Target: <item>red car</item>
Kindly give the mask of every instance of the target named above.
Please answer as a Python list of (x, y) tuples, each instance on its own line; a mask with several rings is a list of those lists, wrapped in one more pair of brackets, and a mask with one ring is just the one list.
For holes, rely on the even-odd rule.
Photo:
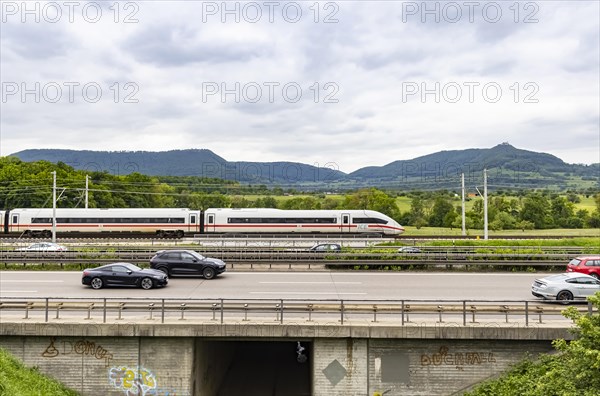
[(577, 272), (590, 275), (596, 278), (596, 279), (600, 279), (600, 256), (586, 256), (584, 257), (576, 257), (570, 261), (567, 267), (567, 272)]

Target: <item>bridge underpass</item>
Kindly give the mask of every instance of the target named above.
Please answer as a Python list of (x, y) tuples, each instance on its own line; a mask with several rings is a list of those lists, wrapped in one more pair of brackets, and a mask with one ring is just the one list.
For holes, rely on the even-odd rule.
[(198, 395), (209, 396), (311, 396), (311, 384), (312, 368), (310, 356), (312, 356), (310, 342), (301, 342), (301, 347), (305, 348), (298, 359), (297, 342), (291, 341), (265, 341), (257, 340), (235, 341), (197, 339), (195, 343), (194, 382), (192, 388), (196, 390)]

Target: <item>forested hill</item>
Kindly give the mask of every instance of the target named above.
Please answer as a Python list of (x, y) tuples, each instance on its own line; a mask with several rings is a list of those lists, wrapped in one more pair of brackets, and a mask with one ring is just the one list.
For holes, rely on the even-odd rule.
[(292, 186), (308, 186), (314, 188), (352, 188), (365, 186), (410, 189), (425, 189), (456, 188), (459, 176), (463, 172), (469, 184), (481, 185), (482, 169), (488, 169), (488, 180), (492, 188), (600, 188), (600, 164), (586, 165), (567, 164), (553, 155), (519, 149), (504, 143), (488, 149), (469, 149), (438, 152), (410, 160), (395, 161), (383, 166), (363, 168), (349, 174), (326, 168), (319, 168), (306, 164), (291, 162), (231, 162), (206, 149), (175, 150), (162, 152), (128, 151), (114, 152), (47, 149), (26, 150), (12, 154), (24, 161), (39, 161), (62, 162), (77, 169), (89, 171), (105, 171), (112, 174), (126, 174), (137, 172), (148, 175), (193, 176), (220, 178), (245, 183)]
[(154, 176), (194, 176), (216, 178), (256, 184), (274, 184), (317, 183), (329, 180), (336, 180), (346, 177), (343, 172), (326, 168), (318, 168), (311, 165), (291, 162), (231, 162), (206, 149), (175, 150), (160, 152), (134, 151), (92, 151), (45, 149), (33, 149), (11, 154), (24, 161), (29, 162), (44, 160), (55, 163), (62, 162), (76, 169), (91, 171), (106, 171), (112, 174), (128, 174), (134, 172)]

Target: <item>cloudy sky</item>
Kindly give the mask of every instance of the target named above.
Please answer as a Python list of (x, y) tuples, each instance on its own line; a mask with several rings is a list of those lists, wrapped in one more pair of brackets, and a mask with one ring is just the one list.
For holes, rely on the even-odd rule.
[(551, 153), (570, 163), (600, 163), (599, 1), (462, 2), (341, 1), (244, 2), (156, 1), (36, 2), (2, 1), (0, 72), (2, 84), (0, 156), (31, 148), (162, 151), (173, 149), (206, 148), (231, 161), (295, 161), (336, 167), (345, 172), (444, 150), (491, 147), (506, 141), (519, 148)]

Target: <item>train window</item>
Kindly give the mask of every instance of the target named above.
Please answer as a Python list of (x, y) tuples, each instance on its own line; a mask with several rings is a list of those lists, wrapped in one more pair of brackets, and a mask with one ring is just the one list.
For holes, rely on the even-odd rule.
[[(18, 222), (18, 217), (19, 216), (15, 215), (14, 214), (12, 222), (13, 224), (17, 224)], [(34, 220), (36, 219), (32, 219)], [(34, 222), (36, 221), (32, 221)]]
[(353, 218), (353, 223), (358, 224), (385, 224), (389, 223), (387, 221), (383, 219), (373, 218)]
[[(209, 215), (208, 218), (208, 224), (213, 224), (214, 222), (214, 217), (213, 215)], [(229, 219), (228, 218), (228, 222), (232, 222), (230, 221), (229, 220), (231, 219)]]
[(348, 215), (344, 215), (343, 218), (342, 222), (344, 223), (342, 224), (348, 224), (349, 222), (349, 217)]
[(192, 224), (196, 224), (196, 216), (194, 215), (193, 214), (190, 218), (190, 223)]
[(246, 223), (255, 224), (291, 224), (300, 223), (305, 224), (326, 223), (333, 224), (337, 223), (336, 218), (228, 218), (228, 223), (242, 224)]

